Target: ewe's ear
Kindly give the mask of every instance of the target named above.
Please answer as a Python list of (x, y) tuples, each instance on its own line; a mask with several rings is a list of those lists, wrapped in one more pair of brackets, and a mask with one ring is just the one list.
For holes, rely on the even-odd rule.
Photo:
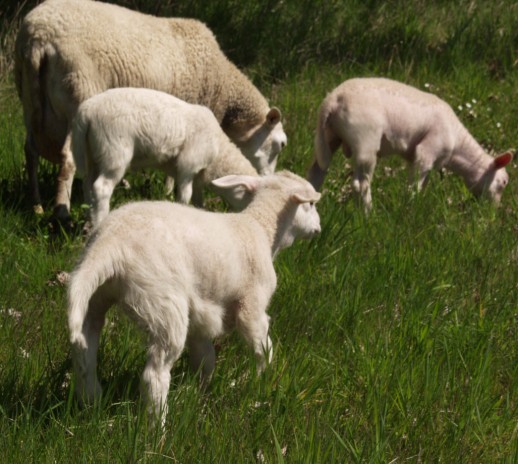
[(312, 202), (316, 202), (320, 200), (321, 194), (318, 192), (313, 192), (305, 190), (306, 191), (297, 191), (292, 193), (291, 196), (291, 200), (299, 204)]
[(272, 107), (269, 111), (266, 117), (266, 120), (268, 124), (272, 127), (279, 123), (281, 119), (281, 113), (279, 109), (275, 107)]
[(260, 182), (260, 177), (241, 175), (229, 175), (214, 180), (210, 183), (213, 185), (220, 188), (225, 189), (236, 189), (237, 187), (241, 187), (250, 192), (257, 190)]
[(496, 157), (493, 162), (494, 164), (494, 169), (499, 169), (503, 168), (509, 164), (512, 160), (513, 159), (513, 155), (511, 151), (508, 151)]

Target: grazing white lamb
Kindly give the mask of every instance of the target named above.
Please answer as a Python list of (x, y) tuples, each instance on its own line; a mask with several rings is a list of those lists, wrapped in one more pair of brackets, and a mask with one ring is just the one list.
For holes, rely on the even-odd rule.
[(192, 368), (200, 373), (202, 382), (208, 382), (215, 365), (215, 354), (211, 339), (236, 328), (253, 349), (257, 359), (257, 368), (260, 373), (272, 356), (272, 343), (268, 335), (269, 319), (266, 310), (276, 286), (276, 276), (272, 260), (280, 249), (290, 246), (296, 238), (309, 238), (320, 231), (320, 219), (314, 204), (320, 196), (307, 181), (291, 173), (283, 171), (263, 177), (227, 176), (213, 181), (219, 188), (238, 191), (244, 188), (254, 193), (251, 203), (240, 213), (220, 213), (210, 212), (171, 202), (141, 202), (129, 203), (110, 213), (90, 238), (80, 261), (71, 276), (68, 292), (68, 319), (79, 401), (92, 402), (102, 391), (96, 375), (96, 360), (100, 335), (108, 309), (116, 303), (149, 334), (148, 360), (142, 378), (149, 411), (154, 418), (161, 417), (164, 425), (171, 368), (187, 344)]
[[(176, 199), (182, 203), (189, 203), (192, 197), (194, 205), (201, 207), (203, 203), (202, 193), (204, 185), (215, 179), (231, 174), (258, 175), (256, 170), (224, 133), (213, 114), (207, 107), (191, 104), (160, 91), (138, 88), (115, 88), (93, 96), (80, 105), (72, 125), (72, 150), (78, 173), (83, 175), (85, 200), (89, 205), (92, 224), (95, 228), (109, 212), (111, 197), (114, 189), (129, 169), (158, 168), (174, 178), (176, 186)], [(227, 199), (235, 209), (243, 209), (232, 196)]]
[(71, 122), (80, 103), (92, 96), (110, 88), (121, 87), (140, 87), (160, 90), (192, 103), (210, 107), (225, 132), (263, 174), (274, 171), (278, 153), (287, 141), (281, 122), (281, 114), (277, 108), (270, 108), (262, 94), (239, 69), (226, 58), (211, 31), (201, 22), (190, 19), (154, 17), (111, 4), (94, 1), (74, 0), (46, 0), (27, 14), (20, 27), (15, 48), (15, 81), (22, 104), (26, 129), (25, 153), (31, 194), (36, 212), (42, 212), (37, 176), (39, 156), (60, 165), (54, 214), (59, 220), (69, 217), (70, 192), (75, 170), (70, 147)]
[(314, 160), (307, 177), (316, 189), (320, 189), (334, 152), (341, 145), (345, 156), (353, 158), (353, 188), (367, 213), (372, 205), (370, 185), (378, 155), (400, 154), (410, 165), (411, 180), (417, 180), (417, 190), (423, 188), (432, 169), (446, 168), (462, 176), (468, 188), (477, 196), (486, 195), (498, 204), (504, 188), (508, 182), (508, 174), (504, 168), (512, 159), (512, 154), (508, 152), (494, 158), (485, 152), (464, 127), (448, 104), (434, 95), (404, 84), (384, 78), (355, 78), (344, 82), (327, 95), (320, 106), (315, 141), (315, 153)]

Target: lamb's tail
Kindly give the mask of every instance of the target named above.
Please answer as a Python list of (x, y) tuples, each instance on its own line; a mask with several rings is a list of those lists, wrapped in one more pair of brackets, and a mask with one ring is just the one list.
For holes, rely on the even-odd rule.
[(333, 109), (324, 101), (320, 108), (318, 116), (314, 147), (314, 160), (309, 170), (307, 178), (317, 191), (319, 190), (323, 182), (332, 157), (332, 153), (328, 143), (327, 142), (325, 136), (326, 127), (328, 123), (328, 119)]
[(83, 325), (88, 312), (91, 298), (100, 286), (116, 273), (112, 253), (104, 247), (97, 247), (95, 242), (97, 231), (94, 231), (90, 241), (78, 266), (71, 276), (68, 288), (68, 323), (71, 343), (86, 349), (87, 341), (83, 333)]

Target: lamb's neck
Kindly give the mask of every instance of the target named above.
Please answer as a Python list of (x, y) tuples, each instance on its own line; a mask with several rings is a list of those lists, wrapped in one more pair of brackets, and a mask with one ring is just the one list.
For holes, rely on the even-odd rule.
[(240, 150), (222, 133), (220, 143), (219, 154), (209, 166), (205, 170), (205, 179), (206, 183), (224, 176), (232, 174), (237, 174), (254, 176), (258, 175), (256, 171), (250, 163), (244, 156)]
[(450, 158), (446, 164), (446, 168), (463, 177), (468, 186), (473, 185), (482, 177), (487, 170), (490, 164), (492, 159), (466, 130), (464, 135), (454, 149)]
[(295, 213), (295, 208), (290, 208), (286, 201), (270, 196), (263, 201), (254, 200), (241, 214), (245, 214), (249, 217), (257, 222), (263, 229), (268, 239), (268, 242), (272, 251), (272, 258), (274, 258), (281, 249), (288, 247), (292, 244), (294, 239), (288, 232), (288, 226), (291, 222)]

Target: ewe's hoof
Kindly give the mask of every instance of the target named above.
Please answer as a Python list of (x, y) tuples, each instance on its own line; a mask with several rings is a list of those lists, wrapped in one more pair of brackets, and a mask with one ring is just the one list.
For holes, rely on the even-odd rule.
[(44, 213), (44, 212), (43, 208), (41, 204), (35, 204), (37, 205), (33, 205), (33, 210), (35, 214), (39, 215), (43, 215)]

